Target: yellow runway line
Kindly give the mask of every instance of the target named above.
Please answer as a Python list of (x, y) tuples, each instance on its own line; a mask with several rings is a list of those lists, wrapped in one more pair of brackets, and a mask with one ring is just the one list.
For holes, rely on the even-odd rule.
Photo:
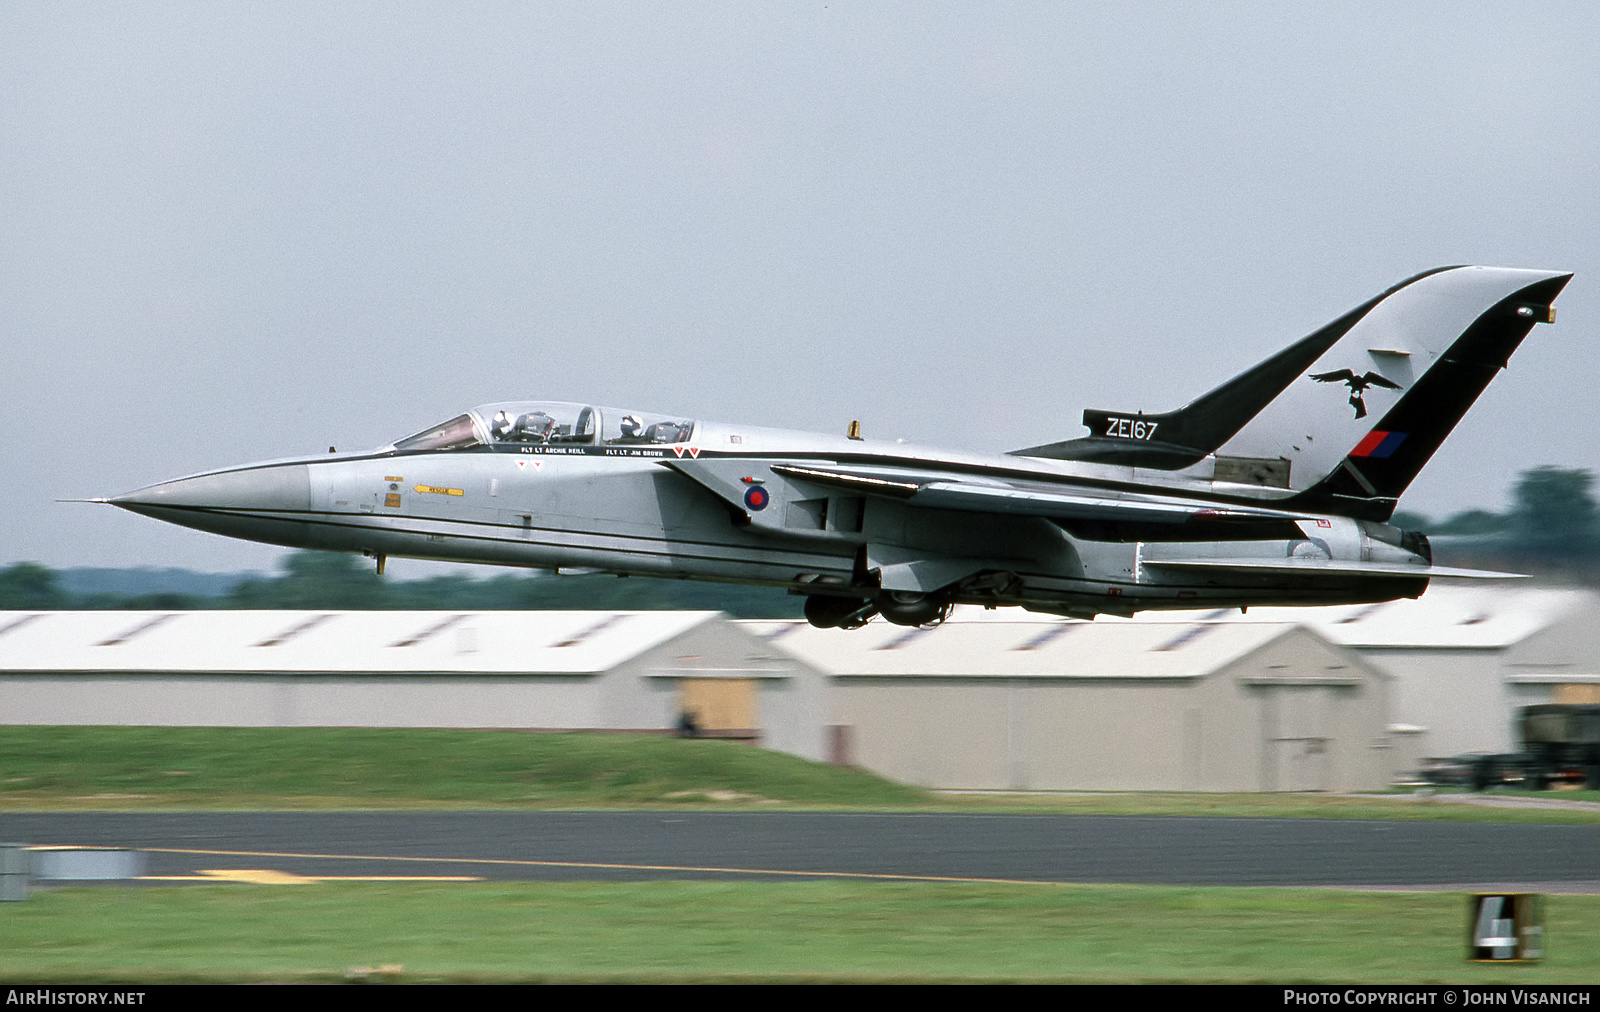
[(454, 858), (248, 851), (206, 849), (145, 847), (140, 849), (157, 853), (266, 858), (461, 864), (498, 866), (585, 869), (616, 871), (641, 871), (813, 878), (839, 878), (868, 880), (1047, 886), (1062, 886), (1070, 883), (1036, 880), (908, 874), (698, 866), (479, 858)]

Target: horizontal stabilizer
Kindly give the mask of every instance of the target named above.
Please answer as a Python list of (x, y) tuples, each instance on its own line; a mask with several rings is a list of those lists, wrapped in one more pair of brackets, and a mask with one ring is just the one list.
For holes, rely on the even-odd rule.
[(1525, 579), (1524, 575), (1490, 571), (1393, 563), (1284, 558), (1280, 559), (1216, 559), (1201, 559), (1141, 560), (1141, 566), (1152, 568), (1156, 567), (1192, 571), (1227, 572), (1245, 574), (1270, 572), (1277, 573), (1295, 572), (1314, 575), (1429, 578), (1480, 579)]

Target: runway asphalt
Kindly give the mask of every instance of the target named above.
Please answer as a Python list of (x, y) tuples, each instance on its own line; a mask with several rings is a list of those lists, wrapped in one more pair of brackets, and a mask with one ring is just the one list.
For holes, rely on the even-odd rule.
[(151, 877), (262, 870), (289, 876), (469, 876), (500, 880), (612, 880), (842, 877), (1259, 886), (1477, 888), (1600, 893), (1600, 826), (1476, 822), (1000, 814), (900, 814), (739, 812), (275, 812), (267, 813), (29, 813), (0, 815), (0, 840), (33, 844), (123, 847), (146, 850)]

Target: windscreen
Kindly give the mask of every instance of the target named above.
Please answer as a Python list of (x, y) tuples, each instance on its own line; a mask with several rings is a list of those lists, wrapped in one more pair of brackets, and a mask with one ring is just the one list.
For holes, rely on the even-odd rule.
[(447, 450), (479, 444), (483, 441), (477, 432), (472, 414), (462, 414), (453, 419), (396, 442), (394, 447), (398, 451), (432, 451)]

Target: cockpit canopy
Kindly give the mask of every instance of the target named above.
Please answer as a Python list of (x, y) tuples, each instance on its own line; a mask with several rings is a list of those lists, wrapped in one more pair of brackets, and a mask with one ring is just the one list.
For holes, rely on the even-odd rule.
[(396, 452), (448, 451), (480, 445), (522, 444), (533, 445), (607, 446), (685, 443), (693, 436), (695, 421), (637, 411), (589, 406), (575, 403), (526, 401), (496, 403), (482, 406), (393, 443)]

